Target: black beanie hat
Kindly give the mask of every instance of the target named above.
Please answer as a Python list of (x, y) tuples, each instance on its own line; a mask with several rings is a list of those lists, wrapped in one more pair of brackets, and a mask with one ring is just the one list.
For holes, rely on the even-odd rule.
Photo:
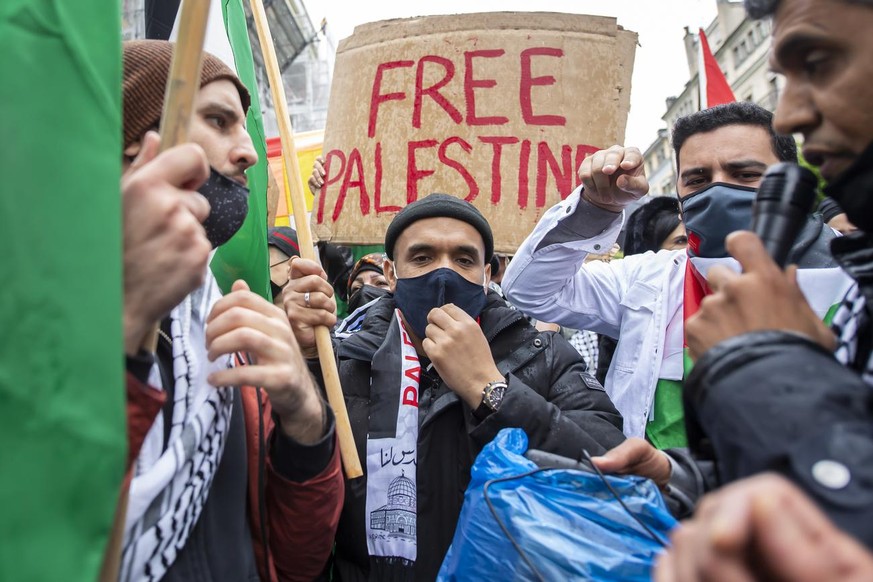
[(300, 256), (299, 248), (296, 233), (291, 227), (270, 227), (268, 230), (267, 243), (278, 248), (282, 252), (289, 257), (296, 256)]
[(483, 259), (485, 264), (489, 263), (493, 255), (493, 236), (491, 228), (487, 221), (480, 211), (467, 201), (450, 195), (439, 193), (429, 195), (406, 206), (396, 215), (386, 230), (385, 241), (385, 250), (389, 259), (394, 260), (394, 246), (401, 233), (413, 223), (423, 219), (441, 217), (453, 218), (468, 223), (476, 229), (483, 239), (485, 255)]

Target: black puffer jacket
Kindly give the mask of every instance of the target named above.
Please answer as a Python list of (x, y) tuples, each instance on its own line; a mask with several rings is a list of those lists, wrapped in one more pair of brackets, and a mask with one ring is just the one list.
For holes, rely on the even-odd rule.
[[(473, 417), (469, 408), (432, 371), (422, 375), (419, 399), (420, 420), (417, 474), (417, 543), (416, 580), (434, 580), (452, 539), (475, 456), (504, 427), (522, 427), (528, 434), (531, 447), (576, 458), (583, 447), (595, 456), (624, 441), (621, 417), (598, 382), (587, 373), (580, 355), (559, 334), (537, 332), (519, 312), (507, 308), (498, 295), (492, 293), (479, 321), (500, 370), (508, 376), (508, 388), (499, 410), (480, 423)], [(392, 321), (395, 306), (390, 295), (373, 305), (360, 332), (337, 344), (339, 372), (360, 459), (366, 458), (371, 362)], [(375, 580), (391, 575), (371, 572), (365, 530), (366, 477), (347, 483), (345, 503), (338, 531), (334, 565), (334, 580), (350, 581)], [(429, 363), (422, 358), (423, 368)]]

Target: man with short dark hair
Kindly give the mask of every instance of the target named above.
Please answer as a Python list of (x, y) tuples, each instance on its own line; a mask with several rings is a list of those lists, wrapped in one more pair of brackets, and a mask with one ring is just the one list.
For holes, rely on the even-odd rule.
[[(730, 261), (723, 245), (726, 234), (750, 226), (755, 191), (767, 167), (781, 161), (797, 161), (793, 139), (777, 136), (771, 125), (772, 114), (755, 104), (736, 102), (693, 113), (675, 122), (673, 138), (677, 161), (677, 190), (688, 241), (688, 250), (667, 250), (630, 256), (618, 261), (585, 263), (586, 255), (602, 253), (613, 245), (623, 222), (624, 208), (649, 191), (639, 149), (614, 146), (586, 158), (579, 171), (583, 186), (547, 213), (519, 249), (502, 282), (509, 301), (538, 320), (555, 322), (570, 328), (591, 330), (619, 340), (604, 385), (624, 419), (627, 437), (646, 438), (660, 449), (686, 446), (680, 386), (686, 373), (683, 347), (685, 318), (705, 294), (706, 269), (714, 262)], [(791, 256), (802, 267), (832, 267), (836, 277), (840, 277), (825, 245), (836, 235), (818, 220), (811, 218)], [(837, 293), (825, 297), (817, 306), (822, 317), (839, 297)]]
[(673, 125), (671, 132), (671, 143), (676, 159), (677, 168), (682, 166), (681, 151), (686, 141), (696, 135), (711, 132), (727, 126), (735, 125), (759, 127), (768, 134), (774, 155), (781, 161), (797, 162), (798, 158), (796, 142), (792, 136), (779, 134), (773, 129), (773, 113), (750, 102), (743, 101), (710, 108), (678, 118)]
[[(841, 304), (830, 330), (814, 317), (799, 291), (793, 268), (783, 272), (769, 257), (759, 239), (750, 232), (734, 233), (727, 246), (744, 268), (741, 274), (716, 269), (711, 275), (715, 293), (688, 325), (689, 346), (698, 359), (687, 386), (688, 396), (727, 482), (770, 470), (782, 476), (760, 475), (734, 483), (705, 501), (695, 518), (675, 533), (675, 545), (659, 567), (658, 580), (715, 580), (720, 572), (734, 580), (840, 581), (873, 579), (873, 503), (873, 318), (873, 237), (873, 58), (873, 2), (860, 0), (746, 0), (751, 17), (773, 16), (772, 66), (786, 81), (773, 124), (780, 132), (804, 134), (803, 156), (818, 167), (828, 183), (826, 193), (836, 200), (859, 230), (830, 244), (834, 257), (858, 283)], [(866, 552), (838, 527), (867, 546)]]
[[(339, 372), (359, 453), (366, 461), (366, 478), (348, 482), (334, 559), (334, 580), (350, 581), (407, 579), (433, 580), (451, 543), (475, 455), (504, 427), (520, 427), (527, 433), (530, 447), (577, 458), (582, 448), (598, 455), (622, 441), (621, 419), (600, 385), (586, 372), (583, 360), (561, 336), (552, 332), (538, 333), (519, 312), (508, 308), (496, 294), (486, 292), (494, 243), (491, 228), (480, 212), (465, 200), (443, 194), (433, 194), (402, 209), (386, 231), (384, 271), (391, 293), (370, 305), (360, 330), (337, 343)], [(292, 264), (292, 279), (285, 291), (285, 306), (292, 321), (332, 326), (336, 320), (331, 288), (317, 264), (297, 259)], [(298, 328), (298, 340), (304, 347), (313, 340), (306, 330)]]

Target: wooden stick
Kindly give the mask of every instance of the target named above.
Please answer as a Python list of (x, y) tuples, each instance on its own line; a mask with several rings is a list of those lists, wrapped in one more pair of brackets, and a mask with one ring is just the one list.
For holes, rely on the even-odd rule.
[(178, 33), (166, 90), (160, 129), (161, 143), (161, 151), (189, 141), (189, 136), (194, 105), (199, 88), (203, 49), (211, 0), (187, 0), (182, 3)]
[[(199, 86), (202, 55), (211, 0), (187, 0), (182, 3), (179, 24), (178, 38), (174, 49), (170, 73), (166, 90), (160, 130), (161, 141), (160, 150), (165, 150), (188, 141), (194, 104)], [(125, 522), (129, 496), (129, 484), (120, 491), (116, 513), (98, 580), (102, 582), (117, 582), (120, 571)], [(159, 324), (155, 325), (143, 342), (143, 347), (152, 353), (156, 352)]]
[[(263, 5), (261, 0), (251, 0), (251, 6), (274, 102), (280, 135), (284, 165), (289, 177), (290, 195), (301, 257), (310, 260), (317, 260), (306, 216), (306, 206), (288, 109), (282, 80), (274, 45)], [(315, 327), (316, 345), (329, 402), (335, 414), (341, 454), (346, 475), (350, 480), (363, 475), (341, 388), (329, 330), (326, 326)]]
[(124, 534), (124, 528), (129, 497), (129, 483), (120, 491), (115, 516), (106, 549), (104, 554), (104, 558), (98, 578), (99, 582), (117, 582), (119, 578), (119, 574), (121, 565), (122, 549)]
[[(160, 152), (188, 141), (194, 104), (199, 87), (202, 55), (211, 0), (188, 0), (182, 2), (177, 39), (173, 53), (170, 72), (167, 84), (159, 133), (161, 138)], [(157, 349), (159, 323), (157, 323), (143, 341), (143, 348), (152, 353)]]

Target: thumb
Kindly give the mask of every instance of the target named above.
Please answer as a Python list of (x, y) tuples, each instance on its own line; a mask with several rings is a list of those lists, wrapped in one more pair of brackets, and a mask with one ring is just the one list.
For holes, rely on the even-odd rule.
[(612, 473), (618, 473), (626, 471), (636, 462), (639, 452), (638, 450), (640, 446), (638, 441), (642, 439), (628, 439), (617, 446), (611, 449), (601, 456), (592, 457), (592, 462), (602, 471)]
[(238, 279), (232, 284), (231, 292), (245, 291), (249, 291), (250, 288), (246, 281), (242, 279)]
[(148, 131), (143, 137), (140, 150), (129, 168), (134, 169), (141, 167), (154, 159), (158, 155), (161, 141), (159, 134), (154, 131)]
[(616, 178), (616, 186), (622, 190), (636, 197), (641, 197), (648, 193), (649, 189), (649, 185), (646, 177), (644, 174), (640, 175), (624, 174)]
[(743, 272), (762, 272), (773, 269), (780, 270), (768, 253), (759, 237), (750, 231), (737, 231), (728, 235), (725, 242), (726, 250), (741, 264)]

